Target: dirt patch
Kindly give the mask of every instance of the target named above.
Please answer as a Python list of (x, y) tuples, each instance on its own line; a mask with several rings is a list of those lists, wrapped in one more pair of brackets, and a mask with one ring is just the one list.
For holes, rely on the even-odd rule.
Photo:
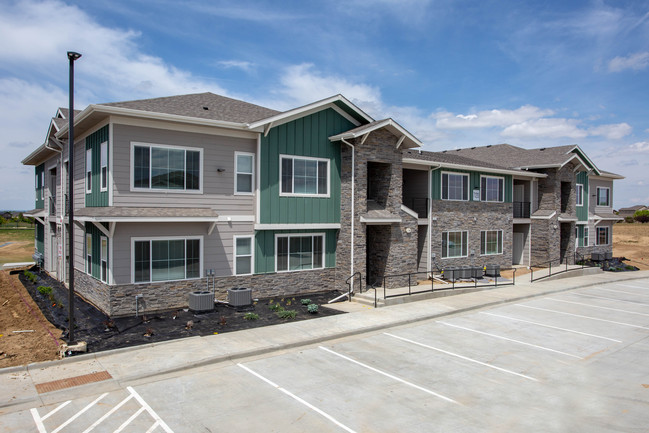
[(34, 251), (34, 241), (11, 241), (10, 244), (0, 247), (0, 265), (7, 263), (12, 263), (33, 262), (32, 255)]
[(649, 224), (633, 223), (618, 223), (613, 226), (613, 255), (616, 257), (624, 257), (628, 259), (626, 263), (635, 266), (641, 270), (649, 270)]
[(0, 368), (36, 362), (52, 360), (58, 358), (61, 331), (47, 321), (34, 301), (21, 283), (16, 275), (11, 275), (6, 271), (0, 271)]

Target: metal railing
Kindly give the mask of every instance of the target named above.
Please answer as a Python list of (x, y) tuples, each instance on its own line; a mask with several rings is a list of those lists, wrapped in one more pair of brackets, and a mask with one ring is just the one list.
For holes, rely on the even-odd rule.
[(49, 215), (52, 216), (56, 216), (56, 197), (54, 196), (50, 196), (49, 199)]
[(348, 286), (348, 298), (349, 302), (351, 302), (353, 293), (354, 292), (353, 287), (354, 278), (358, 277), (358, 283), (359, 293), (362, 293), (362, 276), (360, 272), (356, 272), (349, 277), (347, 279), (345, 282)]
[[(565, 255), (563, 259), (554, 259), (530, 266), (530, 282), (538, 281), (549, 277), (553, 275), (564, 273), (569, 271), (569, 256)], [(584, 256), (575, 251), (573, 255), (573, 265), (577, 265), (580, 261), (582, 270), (585, 266), (585, 261)], [(534, 278), (534, 268), (543, 269), (548, 269), (547, 275), (538, 276)], [(553, 270), (553, 263), (557, 263), (554, 266), (554, 273)], [(536, 274), (538, 275), (538, 269)]]
[(410, 209), (417, 213), (419, 218), (428, 218), (428, 212), (429, 202), (428, 198), (412, 198), (407, 202)]
[(530, 202), (513, 202), (513, 217), (516, 218), (530, 218), (531, 213), (530, 212)]

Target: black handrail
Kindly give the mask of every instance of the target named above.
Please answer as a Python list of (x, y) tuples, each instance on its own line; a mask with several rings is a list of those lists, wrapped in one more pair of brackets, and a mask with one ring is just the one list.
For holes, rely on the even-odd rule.
[(356, 272), (346, 279), (345, 283), (348, 285), (348, 299), (351, 303), (353, 291), (352, 286), (353, 279), (357, 276), (358, 276), (359, 282), (359, 293), (362, 293), (362, 275), (360, 272)]
[(516, 218), (530, 218), (530, 202), (513, 202), (513, 217)]
[[(547, 278), (553, 275), (557, 275), (569, 271), (568, 267), (569, 263), (568, 256), (564, 254), (565, 265), (565, 269), (557, 272), (552, 273), (552, 263), (558, 261), (558, 265), (561, 266), (562, 264), (562, 259), (560, 258), (547, 261), (539, 263), (534, 265), (530, 265), (530, 282), (532, 282)], [(545, 268), (548, 263), (548, 274), (535, 279), (533, 276), (534, 268)], [(573, 257), (573, 264), (576, 265), (578, 261), (578, 257), (582, 258), (581, 259), (581, 269), (585, 268), (584, 261), (584, 256), (574, 250)]]

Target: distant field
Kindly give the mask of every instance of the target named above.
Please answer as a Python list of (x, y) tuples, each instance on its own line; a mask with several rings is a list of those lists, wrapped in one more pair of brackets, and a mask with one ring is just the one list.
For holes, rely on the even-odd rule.
[(6, 228), (2, 227), (0, 230), (0, 245), (6, 242), (29, 241), (34, 241), (34, 228)]
[(11, 244), (0, 248), (0, 266), (6, 263), (23, 262), (32, 261), (32, 255), (34, 251), (34, 229), (8, 229), (0, 228), (0, 246), (11, 241)]
[(622, 256), (630, 260), (628, 263), (644, 270), (649, 270), (649, 223), (642, 224), (640, 223), (618, 223), (613, 225), (613, 253), (615, 257)]

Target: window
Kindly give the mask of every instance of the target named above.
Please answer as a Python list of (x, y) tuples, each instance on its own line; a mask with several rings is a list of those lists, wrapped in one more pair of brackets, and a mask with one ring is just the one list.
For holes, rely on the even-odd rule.
[(107, 191), (108, 173), (108, 142), (103, 142), (100, 146), (101, 165), (100, 178), (100, 191)]
[(496, 231), (481, 231), (481, 255), (495, 255), (503, 253), (503, 233), (501, 229)]
[(281, 156), (280, 170), (281, 188), (280, 195), (313, 196), (328, 196), (329, 182), (329, 160), (312, 158)]
[(132, 149), (132, 188), (142, 190), (162, 190), (201, 191), (201, 165), (202, 149), (189, 149), (159, 145), (133, 144)]
[(469, 178), (468, 174), (442, 173), (442, 200), (459, 200), (466, 201), (469, 199), (468, 194), (468, 190)]
[(608, 245), (609, 243), (609, 228), (607, 227), (599, 227), (595, 230), (597, 230), (597, 245)]
[(579, 206), (583, 206), (584, 202), (583, 201), (583, 184), (576, 184), (576, 205)]
[(100, 239), (100, 247), (101, 269), (101, 281), (107, 282), (108, 278), (108, 239), (103, 236)]
[(39, 174), (36, 174), (35, 177), (35, 184), (36, 196), (36, 200), (40, 200), (42, 199), (42, 195), (40, 186), (39, 184), (40, 178)]
[(468, 231), (458, 231), (454, 232), (442, 232), (442, 258), (465, 257), (467, 256), (468, 244)]
[(500, 177), (485, 176), (481, 176), (481, 201), (490, 202), (504, 202), (504, 178)]
[(589, 229), (588, 227), (584, 227), (583, 230), (583, 246), (586, 247), (589, 245)]
[(92, 149), (87, 149), (86, 152), (86, 177), (85, 179), (86, 193), (91, 193), (92, 191)]
[(236, 275), (241, 275), (252, 274), (253, 270), (253, 252), (252, 243), (253, 237), (251, 236), (244, 237), (234, 237), (235, 249), (234, 270)]
[(235, 152), (235, 193), (240, 194), (252, 194), (254, 182), (254, 155), (245, 153)]
[(174, 239), (133, 240), (133, 282), (147, 282), (166, 281), (201, 278), (201, 238), (172, 238)]
[(91, 274), (92, 274), (92, 235), (87, 233), (86, 236), (85, 252), (86, 256), (86, 273)]
[(610, 192), (609, 188), (602, 188), (598, 187), (597, 190), (597, 206), (610, 206), (609, 202), (610, 196)]
[(276, 235), (276, 272), (302, 270), (324, 268), (324, 235), (320, 234), (318, 235)]

